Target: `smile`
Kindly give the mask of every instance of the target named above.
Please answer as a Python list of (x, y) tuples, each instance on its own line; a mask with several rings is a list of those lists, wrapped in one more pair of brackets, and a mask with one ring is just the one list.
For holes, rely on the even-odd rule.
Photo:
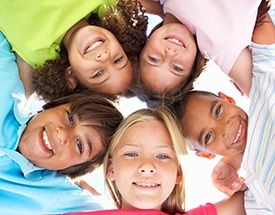
[(134, 184), (141, 187), (156, 187), (160, 186), (160, 184), (154, 183), (139, 182), (133, 182), (133, 184)]
[(48, 139), (48, 136), (45, 130), (43, 132), (43, 138), (44, 144), (48, 149), (52, 151), (52, 147)]
[(93, 50), (94, 50), (102, 44), (105, 42), (103, 41), (105, 40), (102, 39), (98, 40), (94, 42), (88, 44), (84, 50), (84, 54), (86, 54), (92, 51)]
[(178, 45), (185, 47), (185, 44), (183, 42), (178, 39), (174, 37), (166, 37), (165, 40), (167, 40)]
[(233, 144), (237, 142), (239, 139), (241, 135), (243, 126), (242, 125), (241, 123), (240, 126), (238, 130), (237, 134), (233, 143)]

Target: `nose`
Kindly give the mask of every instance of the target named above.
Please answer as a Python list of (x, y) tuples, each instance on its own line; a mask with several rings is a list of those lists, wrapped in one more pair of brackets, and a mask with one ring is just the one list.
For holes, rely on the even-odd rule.
[(64, 145), (68, 143), (69, 143), (70, 138), (71, 140), (72, 130), (71, 132), (68, 128), (64, 127), (60, 127), (62, 126), (56, 128), (56, 137), (58, 141), (58, 142), (60, 145)]
[(108, 50), (104, 51), (103, 53), (99, 53), (96, 57), (96, 60), (99, 61), (106, 61), (110, 56), (110, 51)]
[(140, 174), (150, 174), (148, 175), (156, 173), (156, 169), (152, 161), (146, 160), (144, 160), (140, 166), (138, 171), (139, 171)]
[(174, 56), (178, 53), (177, 52), (176, 50), (169, 47), (166, 47), (165, 50), (165, 52), (167, 55)]
[(224, 125), (220, 127), (222, 136), (225, 140), (226, 139), (229, 137), (230, 127), (230, 120), (224, 120), (223, 124)]

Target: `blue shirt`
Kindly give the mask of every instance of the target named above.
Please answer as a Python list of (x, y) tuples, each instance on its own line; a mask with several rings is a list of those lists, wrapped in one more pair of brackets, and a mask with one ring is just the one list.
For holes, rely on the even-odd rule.
[(67, 177), (63, 175), (59, 175), (56, 171), (47, 170), (34, 165), (21, 154), (16, 151), (19, 139), (25, 127), (26, 122), (33, 116), (27, 115), (23, 112), (22, 100), (24, 103), (24, 89), (18, 73), (18, 68), (15, 61), (15, 56), (11, 51), (10, 45), (0, 31), (0, 79), (1, 83), (0, 100), (1, 109), (0, 114), (0, 214), (6, 215), (13, 214), (55, 214), (78, 211), (102, 209), (101, 205), (95, 201), (95, 197), (88, 195), (77, 186)]

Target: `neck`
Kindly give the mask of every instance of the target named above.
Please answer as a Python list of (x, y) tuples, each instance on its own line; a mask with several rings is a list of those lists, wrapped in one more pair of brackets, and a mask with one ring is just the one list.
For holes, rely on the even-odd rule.
[(79, 21), (68, 30), (65, 35), (62, 41), (62, 43), (68, 51), (69, 40), (70, 42), (71, 37), (76, 30), (78, 30), (78, 29), (89, 25), (89, 23), (84, 19), (82, 19)]

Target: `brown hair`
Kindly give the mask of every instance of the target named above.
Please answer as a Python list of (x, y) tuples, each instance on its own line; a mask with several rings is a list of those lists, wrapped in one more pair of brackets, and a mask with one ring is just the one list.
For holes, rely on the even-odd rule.
[[(59, 171), (59, 173), (67, 175), (72, 178), (76, 178), (77, 177), (93, 171), (93, 170), (101, 165), (112, 135), (113, 135), (123, 118), (122, 114), (118, 110), (114, 105), (114, 104), (101, 96), (97, 95), (92, 95), (86, 91), (81, 93), (74, 94), (61, 98), (57, 99), (47, 103), (43, 107), (44, 110), (52, 108), (64, 104), (70, 104), (70, 110), (72, 115), (76, 115), (80, 122), (86, 121), (88, 126), (93, 127), (100, 135), (104, 149), (97, 155), (91, 160), (81, 164), (75, 165)], [(94, 122), (98, 122), (100, 125), (94, 125)]]
[[(145, 14), (145, 10), (137, 0), (119, 0), (115, 6), (107, 9), (106, 13), (102, 19), (99, 18), (97, 14), (92, 14), (88, 19), (89, 24), (105, 28), (106, 29), (113, 33), (123, 48), (132, 65), (133, 71), (133, 83), (136, 82), (138, 70), (138, 57), (142, 49), (146, 42), (147, 38), (146, 34), (148, 19)], [(35, 71), (33, 75), (33, 83), (36, 92), (46, 100), (50, 100), (54, 99), (84, 90), (88, 90), (80, 83), (78, 83), (76, 88), (73, 90), (68, 87), (65, 77), (66, 70), (70, 65), (67, 52), (65, 48), (61, 45), (60, 57), (55, 60), (48, 60), (43, 67)], [(117, 97), (117, 96), (101, 93), (90, 89), (90, 93), (102, 95), (114, 101)], [(125, 97), (130, 97), (135, 95), (130, 90), (125, 93)]]
[[(147, 105), (147, 106), (152, 108), (157, 107), (163, 107), (168, 106), (173, 103), (181, 99), (181, 97), (185, 95), (188, 92), (193, 89), (193, 84), (196, 79), (201, 73), (205, 68), (207, 65), (208, 60), (203, 57), (198, 48), (197, 42), (196, 42), (197, 50), (198, 50), (195, 59), (193, 66), (191, 70), (191, 73), (187, 80), (184, 80), (178, 87), (171, 90), (167, 92), (160, 93), (154, 92), (147, 87), (146, 86), (142, 81), (140, 77), (138, 78), (139, 82), (133, 87), (133, 91), (140, 100), (144, 101)], [(158, 27), (162, 26), (159, 23)], [(195, 40), (196, 41), (196, 36), (194, 36)]]

